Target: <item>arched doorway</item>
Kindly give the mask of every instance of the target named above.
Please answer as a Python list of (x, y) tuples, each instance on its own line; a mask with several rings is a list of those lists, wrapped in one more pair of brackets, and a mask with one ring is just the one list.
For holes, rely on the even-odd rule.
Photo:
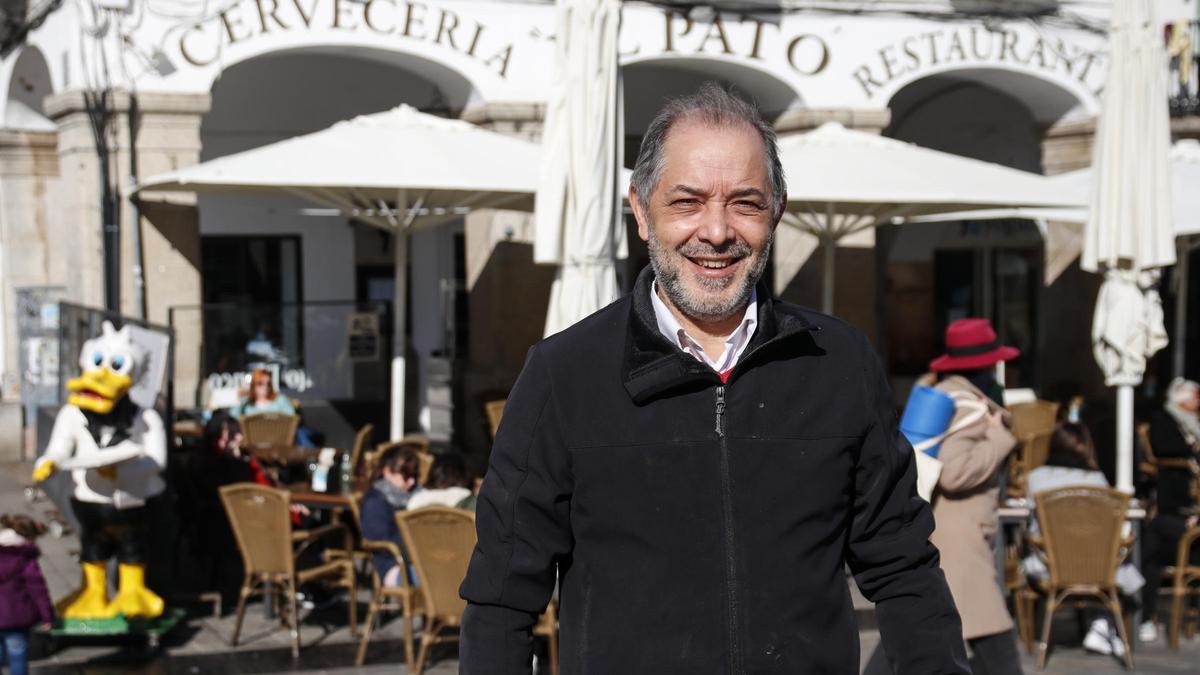
[[(1050, 298), (1045, 289), (1045, 238), (1035, 223), (1029, 220), (1009, 219), (880, 227), (876, 240), (879, 308), (880, 346), (901, 397), (914, 379), (927, 370), (928, 362), (943, 351), (944, 330), (951, 321), (970, 316), (991, 318), (1002, 341), (1022, 349), (1022, 357), (1006, 366), (1006, 386), (1042, 389), (1048, 380), (1044, 355), (1056, 346), (1048, 343), (1045, 319)], [(883, 134), (930, 148), (1041, 174), (1043, 131), (1054, 122), (1080, 110), (1080, 103), (1071, 93), (1028, 75), (1010, 72), (974, 70), (920, 79), (899, 90), (890, 101), (891, 122)]]
[[(354, 424), (375, 419), (377, 429), (387, 429), (385, 410), (389, 389), (390, 316), (378, 317), (378, 358), (357, 358), (349, 347), (348, 323), (377, 302), (392, 303), (394, 288), (393, 235), (354, 221), (346, 215), (285, 195), (223, 195), (199, 197), (203, 292), (206, 309), (204, 375), (240, 373), (255, 355), (267, 354), (288, 366), (287, 394), (302, 399), (306, 408), (329, 404), (344, 410), (352, 407)], [(465, 106), (473, 91), (465, 79), (446, 67), (403, 54), (363, 51), (296, 50), (253, 58), (227, 69), (212, 87), (212, 106), (201, 124), (202, 161), (328, 128), (337, 122), (407, 104), (429, 113), (453, 116)], [(462, 340), (445, 329), (462, 302), (462, 221), (411, 234), (408, 293), (409, 364), (406, 429), (449, 432), (450, 422), (429, 409), (431, 374), (431, 358), (451, 352)], [(397, 162), (421, 162), (421, 157), (394, 157)], [(344, 424), (330, 445), (349, 429)]]

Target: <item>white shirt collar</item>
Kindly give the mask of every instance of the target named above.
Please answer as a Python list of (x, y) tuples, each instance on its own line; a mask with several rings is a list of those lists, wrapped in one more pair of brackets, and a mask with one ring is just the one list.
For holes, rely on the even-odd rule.
[(700, 343), (688, 334), (657, 292), (657, 281), (650, 288), (651, 301), (659, 330), (672, 344), (709, 366), (719, 373), (727, 372), (735, 366), (748, 345), (757, 325), (757, 291), (753, 290), (740, 324), (726, 339), (724, 352), (714, 359), (712, 355), (706, 353)]

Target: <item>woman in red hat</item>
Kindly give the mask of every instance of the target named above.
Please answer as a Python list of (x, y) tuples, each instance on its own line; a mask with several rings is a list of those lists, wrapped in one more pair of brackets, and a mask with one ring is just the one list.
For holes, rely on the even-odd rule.
[(1010, 414), (1003, 408), (1002, 387), (995, 377), (997, 363), (1019, 357), (1019, 349), (1001, 345), (989, 320), (970, 318), (951, 322), (945, 334), (946, 353), (929, 364), (938, 377), (937, 388), (958, 401), (976, 401), (987, 405), (987, 415), (978, 415), (979, 406), (958, 406), (951, 428), (970, 414), (977, 419), (945, 437), (936, 458), (943, 464), (932, 502), (936, 527), (931, 539), (941, 552), (941, 564), (962, 619), (964, 637), (973, 649), (975, 673), (1021, 673), (1014, 629), (995, 570), (993, 539), (998, 527), (999, 476), (1006, 459), (1018, 442), (1010, 431)]

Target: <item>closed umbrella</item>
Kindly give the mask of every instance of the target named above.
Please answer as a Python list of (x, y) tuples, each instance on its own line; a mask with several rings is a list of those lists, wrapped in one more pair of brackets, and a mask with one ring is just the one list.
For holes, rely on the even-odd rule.
[(1083, 270), (1105, 274), (1093, 322), (1094, 350), (1109, 386), (1117, 386), (1117, 489), (1133, 491), (1133, 386), (1141, 382), (1147, 359), (1166, 344), (1161, 305), (1153, 288), (1158, 268), (1175, 263), (1168, 165), (1169, 135), (1168, 101), (1165, 84), (1166, 62), (1160, 32), (1153, 20), (1151, 0), (1117, 0), (1113, 3), (1110, 63), (1095, 142), (1092, 189), (1081, 262)]
[(554, 334), (615, 300), (619, 294), (613, 260), (625, 256), (625, 240), (619, 189), (623, 137), (617, 43), (621, 7), (619, 0), (559, 0), (555, 76), (548, 101), (543, 139), (544, 155), (536, 201), (534, 262), (559, 265), (552, 287), (544, 334)]

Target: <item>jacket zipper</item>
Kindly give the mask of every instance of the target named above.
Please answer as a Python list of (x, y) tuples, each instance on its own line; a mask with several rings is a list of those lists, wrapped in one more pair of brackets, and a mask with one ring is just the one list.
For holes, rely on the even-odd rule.
[(732, 492), (728, 446), (725, 431), (725, 414), (726, 406), (724, 385), (720, 385), (716, 387), (715, 422), (715, 430), (719, 439), (720, 455), (721, 493), (724, 543), (724, 569), (727, 615), (728, 672), (732, 675), (742, 675), (741, 652), (738, 630), (739, 616), (736, 587), (736, 571)]

